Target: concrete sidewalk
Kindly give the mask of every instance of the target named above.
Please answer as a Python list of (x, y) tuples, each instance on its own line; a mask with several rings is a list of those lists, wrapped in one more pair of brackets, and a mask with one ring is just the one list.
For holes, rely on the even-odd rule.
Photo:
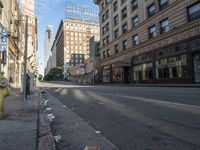
[(0, 120), (0, 149), (3, 150), (17, 150), (15, 149), (24, 150), (36, 150), (37, 148), (37, 133), (38, 127), (37, 129), (38, 123), (38, 93), (33, 93), (32, 95), (28, 97), (27, 101), (23, 101), (22, 96), (19, 89), (12, 89), (11, 92), (11, 96), (7, 97), (5, 103), (5, 111), (8, 116), (3, 119)]

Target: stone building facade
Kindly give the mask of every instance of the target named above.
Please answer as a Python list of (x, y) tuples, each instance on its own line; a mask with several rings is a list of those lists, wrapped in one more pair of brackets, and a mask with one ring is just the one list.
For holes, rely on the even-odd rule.
[(101, 64), (104, 83), (200, 83), (200, 0), (128, 0), (95, 0), (94, 2), (100, 6), (100, 13), (101, 45)]
[(66, 78), (67, 74), (67, 70), (71, 67), (75, 66), (75, 65), (80, 63), (89, 58), (89, 52), (90, 54), (89, 47), (89, 40), (91, 37), (99, 35), (99, 25), (95, 23), (87, 22), (79, 20), (73, 19), (63, 19), (60, 24), (55, 40), (56, 48), (56, 63), (57, 67), (60, 67), (64, 69), (64, 75)]

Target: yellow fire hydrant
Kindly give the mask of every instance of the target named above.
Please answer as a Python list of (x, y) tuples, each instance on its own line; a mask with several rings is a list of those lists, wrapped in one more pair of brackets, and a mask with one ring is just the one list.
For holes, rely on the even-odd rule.
[(4, 77), (4, 73), (2, 72), (0, 72), (0, 118), (3, 118), (5, 116), (4, 109), (4, 105), (5, 97), (10, 95), (9, 81)]

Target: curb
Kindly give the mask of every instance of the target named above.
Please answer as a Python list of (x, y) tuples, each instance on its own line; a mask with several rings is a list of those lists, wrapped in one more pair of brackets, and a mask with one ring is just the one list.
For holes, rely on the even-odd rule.
[(39, 97), (38, 95), (39, 101), (39, 109), (38, 116), (39, 114), (38, 119), (38, 150), (56, 150), (56, 146), (53, 135), (51, 129), (49, 120), (47, 119), (47, 115), (45, 111), (44, 101), (43, 100), (43, 96), (40, 91)]
[(174, 88), (178, 87), (187, 88), (200, 88), (200, 84), (199, 83), (187, 84), (172, 84), (174, 83), (170, 84), (141, 84), (143, 83), (139, 84), (119, 84), (109, 83), (111, 84), (103, 83), (99, 83), (92, 85), (94, 84), (79, 84), (75, 82), (63, 82), (65, 81), (61, 82), (62, 81), (58, 82), (49, 82), (47, 83), (52, 83), (52, 84), (56, 83), (64, 85), (69, 85), (68, 83), (72, 84), (70, 85), (86, 86), (110, 86), (117, 87), (115, 86), (131, 87), (170, 87)]
[(189, 85), (185, 84), (98, 84), (101, 86), (116, 86), (131, 87), (170, 87), (174, 88), (178, 87), (187, 88), (200, 88), (200, 85), (196, 84), (187, 84)]

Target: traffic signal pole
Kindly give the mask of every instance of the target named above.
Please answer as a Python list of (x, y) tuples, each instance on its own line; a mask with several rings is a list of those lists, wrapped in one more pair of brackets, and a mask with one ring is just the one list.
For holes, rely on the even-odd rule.
[(26, 85), (27, 80), (26, 82), (27, 67), (27, 58), (28, 44), (28, 17), (26, 14), (26, 19), (25, 34), (25, 44), (24, 59), (24, 71), (23, 86), (23, 99), (26, 100), (27, 98), (27, 97), (26, 90), (27, 92)]

